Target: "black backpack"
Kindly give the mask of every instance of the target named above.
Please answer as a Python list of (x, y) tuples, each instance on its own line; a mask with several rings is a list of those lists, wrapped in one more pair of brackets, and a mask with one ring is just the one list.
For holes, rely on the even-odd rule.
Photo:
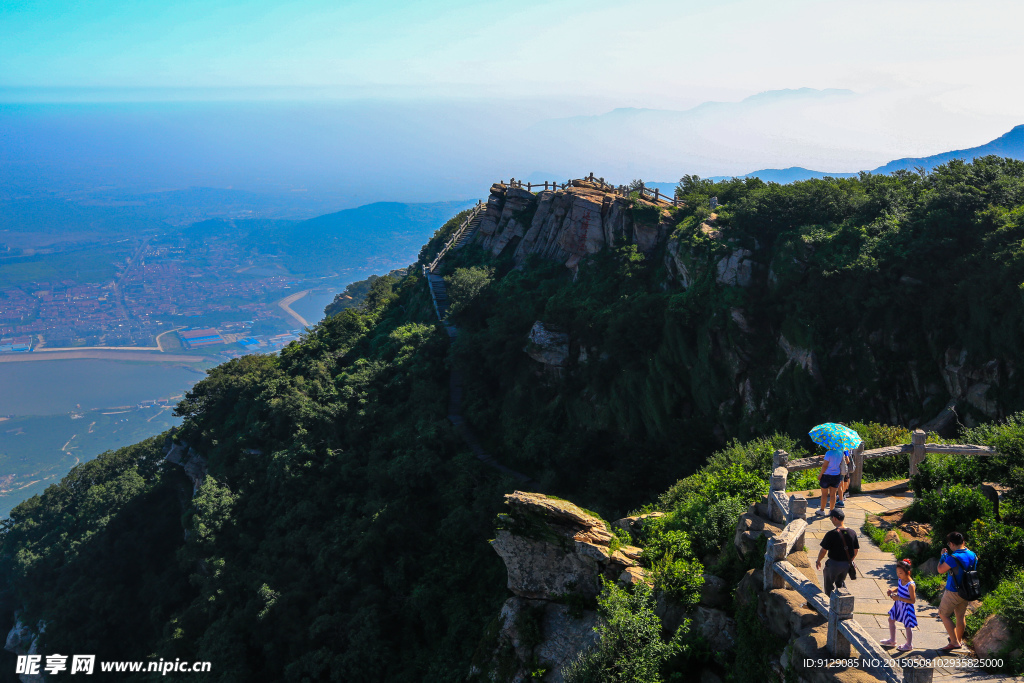
[[(976, 569), (977, 565), (977, 560), (976, 558), (972, 566), (962, 565), (963, 569), (958, 580), (955, 573), (953, 575), (954, 583), (957, 587), (957, 594), (962, 598), (968, 601), (978, 600), (981, 596), (980, 579), (979, 573)], [(960, 565), (960, 559), (956, 557), (952, 552), (947, 557), (956, 559), (956, 564)]]

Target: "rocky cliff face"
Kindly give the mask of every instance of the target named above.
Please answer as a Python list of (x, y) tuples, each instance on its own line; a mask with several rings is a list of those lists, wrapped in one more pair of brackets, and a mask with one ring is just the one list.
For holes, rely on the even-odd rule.
[[(595, 184), (578, 179), (566, 190), (541, 192), (535, 195), (525, 190), (498, 184), (492, 186), (486, 209), (476, 234), (475, 242), (496, 256), (506, 252), (512, 253), (518, 263), (531, 254), (562, 261), (568, 268), (575, 268), (583, 257), (620, 242), (635, 243), (641, 251), (650, 252), (663, 242), (671, 228), (671, 217), (664, 204), (659, 205), (607, 193)], [(638, 221), (634, 204), (642, 205), (641, 217)]]
[[(4, 649), (16, 655), (35, 655), (39, 653), (37, 648), (39, 635), (45, 631), (45, 625), (43, 621), (39, 621), (34, 630), (22, 621), (20, 616), (16, 613), (14, 625), (6, 638)], [(17, 676), (21, 683), (42, 683), (45, 679), (44, 673), (30, 674), (21, 673)]]
[[(717, 213), (681, 230), (683, 214), (667, 203), (625, 197), (608, 192), (599, 185), (578, 179), (565, 189), (535, 193), (502, 184), (494, 184), (473, 243), (495, 256), (510, 255), (519, 266), (531, 255), (558, 261), (574, 272), (582, 259), (609, 247), (629, 243), (663, 266), (665, 291), (685, 291), (699, 283), (730, 291), (728, 316), (704, 320), (699, 353), (714, 381), (696, 380), (701, 385), (715, 384), (716, 391), (701, 409), (714, 411), (721, 439), (738, 423), (777, 422), (815, 403), (807, 397), (828, 393), (834, 402), (846, 402), (860, 417), (944, 432), (954, 431), (958, 421), (969, 426), (1006, 415), (1001, 399), (1016, 372), (1012, 359), (969, 355), (961, 343), (933, 332), (890, 325), (859, 330), (853, 336), (836, 330), (811, 331), (809, 322), (770, 297), (781, 296), (818, 266), (813, 244), (767, 245), (729, 224), (720, 225)], [(545, 328), (547, 321), (538, 321), (525, 351), (546, 368), (562, 372), (602, 351), (578, 346), (578, 339)], [(900, 287), (920, 287), (920, 281), (902, 278)]]
[(643, 571), (638, 565), (641, 549), (619, 544), (612, 550), (614, 535), (602, 520), (569, 502), (535, 493), (517, 492), (504, 496), (510, 512), (499, 517), (499, 528), (491, 545), (504, 561), (508, 572), (508, 588), (513, 593), (501, 610), (496, 630), (473, 671), (478, 680), (515, 683), (530, 680), (532, 671), (542, 668), (548, 671), (544, 681), (562, 682), (562, 668), (596, 642), (597, 613), (589, 607), (600, 590), (600, 577), (627, 584), (645, 579)]

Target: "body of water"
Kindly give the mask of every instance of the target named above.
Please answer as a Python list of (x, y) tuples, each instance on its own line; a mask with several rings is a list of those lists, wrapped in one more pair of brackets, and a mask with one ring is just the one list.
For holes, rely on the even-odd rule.
[(184, 366), (153, 363), (129, 362), (85, 359), (37, 362), (0, 363), (0, 415), (15, 415), (19, 416), (50, 415), (117, 406), (136, 405), (142, 401), (164, 398), (181, 394), (205, 376), (203, 372)]
[(327, 305), (332, 302), (339, 290), (335, 289), (329, 289), (325, 290), (315, 290), (290, 305), (291, 308), (313, 325), (320, 321), (324, 318), (324, 310)]

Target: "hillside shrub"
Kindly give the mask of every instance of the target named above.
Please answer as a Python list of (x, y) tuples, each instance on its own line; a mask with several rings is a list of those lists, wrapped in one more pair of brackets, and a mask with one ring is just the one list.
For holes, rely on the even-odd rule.
[(962, 439), (967, 442), (991, 446), (997, 449), (998, 456), (990, 458), (977, 458), (984, 469), (984, 474), (988, 480), (1002, 481), (1012, 487), (1004, 496), (1010, 509), (1005, 513), (1024, 521), (1024, 493), (1024, 411), (1008, 416), (1002, 423), (993, 423), (983, 424), (965, 431)]
[(635, 586), (631, 592), (609, 582), (605, 584), (598, 601), (598, 609), (601, 619), (598, 627), (599, 641), (596, 647), (579, 655), (563, 672), (565, 683), (660, 683), (664, 680), (661, 672), (662, 664), (685, 649), (684, 638), (689, 629), (689, 621), (684, 622), (667, 642), (661, 636), (661, 623), (655, 612), (655, 597), (650, 587), (642, 583)]
[(978, 519), (971, 525), (968, 535), (968, 546), (979, 555), (979, 570), (984, 588), (991, 589), (1002, 579), (1012, 576), (1018, 571), (1024, 568), (1024, 529), (989, 519)]
[(767, 480), (771, 474), (774, 451), (785, 450), (791, 459), (804, 458), (810, 453), (794, 439), (786, 434), (775, 433), (770, 436), (756, 438), (742, 443), (735, 439), (722, 449), (708, 457), (706, 469), (711, 471), (727, 469), (731, 466), (738, 466), (757, 476)]
[(493, 269), (481, 267), (473, 267), (469, 268), (458, 268), (452, 274), (444, 276), (450, 303), (449, 313), (456, 315), (466, 310), (474, 301), (490, 284), (493, 278)]
[(1006, 618), (1011, 629), (1020, 636), (1024, 636), (1024, 569), (1018, 569), (1015, 573), (1001, 581), (995, 590), (985, 600), (986, 606), (989, 606), (994, 613), (999, 614)]
[(700, 559), (711, 553), (716, 553), (725, 545), (732, 542), (738, 518), (746, 511), (748, 504), (740, 495), (722, 498), (700, 513), (695, 512), (688, 522), (689, 531), (695, 553)]
[(944, 547), (946, 535), (955, 530), (966, 534), (974, 520), (994, 521), (994, 511), (992, 503), (978, 490), (961, 484), (952, 484), (939, 491), (927, 491), (911, 506), (906, 515), (907, 519), (932, 523), (932, 542), (934, 547), (939, 548)]
[(910, 478), (910, 484), (915, 493), (915, 498), (921, 498), (926, 492), (939, 490), (951, 485), (958, 484), (969, 486), (978, 486), (984, 481), (984, 467), (983, 458), (945, 454), (929, 454), (919, 466), (919, 472)]
[[(865, 450), (869, 450), (910, 443), (910, 430), (899, 426), (894, 426), (873, 422), (850, 422), (849, 427), (858, 433), (863, 441)], [(895, 456), (866, 460), (864, 464), (863, 477), (864, 482), (882, 481), (905, 478), (909, 470), (909, 453)]]
[[(738, 498), (744, 501), (753, 502), (765, 494), (768, 489), (767, 477), (759, 474), (759, 470), (748, 467), (739, 462), (725, 464), (721, 462), (710, 465), (699, 472), (678, 481), (658, 498), (658, 507), (663, 510), (672, 510), (681, 505), (691, 505), (698, 501), (709, 507), (719, 500), (726, 497)], [(770, 455), (768, 461), (770, 469)]]

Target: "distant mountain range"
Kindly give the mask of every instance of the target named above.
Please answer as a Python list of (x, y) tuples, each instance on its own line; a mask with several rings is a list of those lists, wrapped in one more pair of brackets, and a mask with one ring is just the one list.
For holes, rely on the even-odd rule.
[(448, 201), (431, 203), (411, 203), (379, 202), (299, 221), (254, 219), (214, 219), (195, 223), (184, 230), (195, 239), (205, 239), (212, 235), (223, 234), (235, 235), (238, 243), (256, 252), (279, 257), (288, 271), (314, 276), (340, 275), (349, 281), (407, 265), (417, 257), (420, 248), (446, 221), (459, 212), (473, 205), (474, 201)]
[[(885, 174), (900, 170), (912, 170), (920, 167), (927, 171), (955, 159), (970, 161), (981, 156), (994, 155), (1024, 160), (1024, 125), (1018, 125), (1005, 134), (986, 144), (971, 148), (946, 152), (925, 157), (897, 159), (867, 172), (875, 174)], [(832, 177), (842, 178), (855, 177), (860, 173), (846, 173), (817, 171), (800, 167), (791, 167), (783, 169), (764, 169), (738, 176), (742, 178), (758, 178), (766, 182), (774, 182), (782, 184), (815, 178)], [(665, 191), (674, 189), (677, 183), (659, 182), (649, 182), (648, 187), (656, 187)], [(712, 176), (711, 180), (726, 180), (734, 176)]]

